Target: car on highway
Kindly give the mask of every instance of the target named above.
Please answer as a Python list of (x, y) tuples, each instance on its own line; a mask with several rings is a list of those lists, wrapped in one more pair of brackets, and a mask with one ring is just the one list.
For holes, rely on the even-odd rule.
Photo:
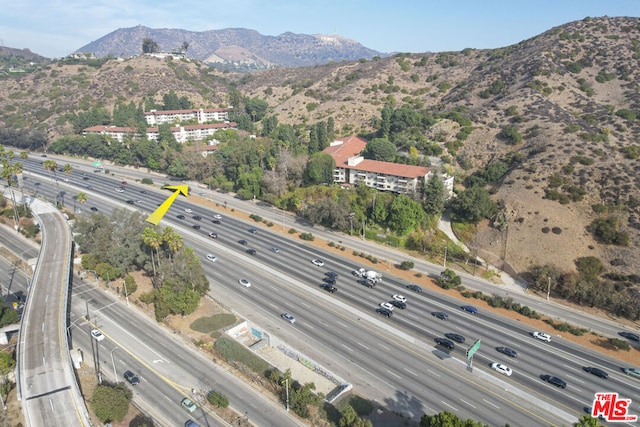
[(181, 402), (182, 407), (184, 407), (187, 411), (192, 412), (194, 412), (197, 408), (196, 404), (190, 399), (188, 398), (184, 398)]
[(461, 309), (468, 312), (472, 314), (477, 314), (478, 311), (476, 307), (469, 305), (464, 305), (460, 307), (462, 308)]
[(417, 285), (409, 284), (411, 285), (407, 285), (406, 288), (412, 291), (417, 292), (419, 293), (423, 291), (421, 287)]
[(249, 232), (253, 234), (256, 234), (257, 233), (257, 229), (253, 228), (248, 229)]
[(338, 288), (333, 285), (334, 284), (328, 283), (324, 283), (319, 286), (330, 293), (334, 293), (338, 291)]
[(506, 355), (513, 358), (517, 357), (517, 352), (514, 350), (508, 347), (497, 347), (496, 349), (497, 351)]
[(242, 239), (237, 242), (242, 245), (246, 245), (249, 243), (246, 240)]
[(326, 276), (335, 280), (336, 279), (339, 277), (338, 273), (331, 271), (327, 271), (329, 272), (325, 272), (325, 276)]
[(133, 201), (137, 204), (141, 204), (142, 202), (142, 200), (140, 199), (136, 199)]
[(199, 221), (203, 220), (201, 219), (203, 218), (199, 215), (196, 215), (192, 216), (192, 219)]
[(198, 224), (193, 224), (192, 227), (194, 229), (198, 230), (202, 227)]
[(97, 212), (98, 210), (98, 208), (94, 206), (93, 206), (89, 209), (92, 211)]
[(322, 278), (323, 281), (329, 284), (335, 285), (336, 283), (336, 282), (335, 278), (331, 277), (328, 277), (326, 276)]
[(89, 180), (89, 177), (88, 176), (84, 176), (82, 179), (86, 181), (87, 180)]
[(623, 372), (627, 375), (634, 376), (632, 377), (640, 378), (640, 369), (636, 368), (622, 368)]
[(393, 305), (395, 307), (402, 309), (406, 309), (407, 306), (405, 302), (399, 300), (393, 299), (389, 301), (389, 304)]
[(132, 385), (134, 386), (139, 384), (140, 382), (139, 378), (136, 374), (129, 370), (128, 370), (124, 372), (124, 379)]
[(608, 375), (609, 376), (607, 372), (601, 369), (594, 367), (583, 367), (583, 370), (603, 379), (608, 379)]
[(177, 219), (184, 220), (186, 217), (184, 215), (180, 214), (178, 216), (177, 214)]
[(313, 259), (312, 262), (315, 265), (320, 267), (324, 266), (324, 262), (322, 260), (318, 259)]
[(127, 203), (133, 205), (135, 203), (133, 199), (129, 199), (128, 201), (127, 199)]
[(393, 299), (405, 303), (407, 302), (407, 298), (402, 295), (396, 294), (392, 296)]
[(140, 193), (143, 194), (147, 194), (147, 191), (145, 190), (141, 190)]
[(184, 426), (187, 427), (200, 427), (200, 425), (194, 421), (192, 420), (187, 420)]
[(105, 339), (105, 337), (99, 330), (94, 328), (94, 329), (91, 330), (91, 336), (97, 341), (101, 341)]
[(213, 219), (220, 220), (222, 219), (222, 216), (219, 214), (214, 214), (212, 217)]
[(282, 313), (281, 316), (282, 318), (292, 324), (294, 324), (296, 321), (295, 317), (289, 313)]
[(250, 248), (245, 251), (245, 252), (251, 255), (256, 255), (257, 251), (255, 249), (251, 248)]
[(567, 384), (565, 381), (555, 376), (544, 374), (546, 375), (541, 375), (540, 378), (544, 381), (563, 389), (566, 388)]
[(221, 221), (216, 219), (212, 220), (212, 223), (218, 225), (222, 224), (221, 223)]
[(127, 185), (127, 182), (126, 181), (122, 181), (121, 184), (121, 185), (125, 186), (123, 185)]
[(357, 283), (368, 287), (368, 288), (372, 288), (376, 285), (373, 282), (367, 279), (359, 279), (358, 278)]
[(210, 262), (215, 262), (217, 261), (217, 257), (215, 255), (211, 254), (207, 254), (206, 256), (207, 260), (212, 261)]
[(115, 191), (119, 193), (123, 193), (125, 190), (125, 189), (121, 187), (117, 187), (116, 186)]
[(456, 342), (460, 343), (464, 343), (465, 341), (465, 337), (459, 334), (455, 333), (447, 333), (446, 332), (445, 337)]
[(279, 253), (280, 251), (280, 249), (276, 247), (271, 247), (269, 250), (274, 253)]
[(239, 279), (238, 283), (239, 282), (242, 286), (247, 287), (247, 288), (251, 286), (251, 283), (246, 279), (242, 278), (243, 279)]
[(532, 332), (532, 336), (537, 339), (547, 342), (551, 342), (551, 337), (549, 334), (541, 332), (535, 331), (536, 332)]
[(446, 320), (448, 319), (448, 315), (446, 313), (442, 312), (434, 312), (430, 313), (435, 317), (442, 320)]
[(623, 331), (621, 332), (618, 333), (618, 334), (623, 337), (633, 341), (640, 341), (640, 335), (634, 333)]
[(393, 312), (394, 306), (388, 302), (383, 302), (378, 305), (381, 307), (387, 309)]
[(512, 369), (505, 365), (500, 363), (492, 363), (490, 366), (491, 368), (499, 373), (503, 374), (507, 376), (511, 376), (512, 374)]
[(450, 350), (454, 350), (455, 346), (455, 344), (450, 340), (445, 338), (437, 337), (434, 340), (437, 344)]
[(194, 212), (191, 210), (193, 209), (188, 208), (184, 209), (185, 212), (190, 214), (190, 213)]
[(218, 234), (214, 232), (211, 232), (207, 235), (211, 238), (218, 238)]
[(391, 317), (393, 314), (393, 312), (392, 311), (385, 308), (380, 307), (376, 309), (376, 312), (383, 315), (387, 317)]

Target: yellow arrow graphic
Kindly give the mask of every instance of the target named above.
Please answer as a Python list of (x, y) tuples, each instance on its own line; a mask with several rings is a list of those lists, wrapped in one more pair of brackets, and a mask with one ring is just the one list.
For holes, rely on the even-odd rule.
[(162, 189), (170, 189), (177, 190), (167, 199), (145, 220), (145, 221), (157, 226), (160, 221), (178, 196), (181, 192), (184, 196), (188, 196), (188, 185), (178, 185), (174, 186), (163, 186)]

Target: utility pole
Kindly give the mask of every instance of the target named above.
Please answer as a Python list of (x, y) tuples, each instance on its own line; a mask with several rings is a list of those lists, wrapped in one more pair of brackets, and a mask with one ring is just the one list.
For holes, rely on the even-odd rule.
[(548, 302), (550, 298), (551, 279), (550, 274), (548, 277), (548, 285), (547, 294), (546, 298)]
[(125, 298), (127, 305), (128, 307), (129, 305), (128, 293), (127, 291), (126, 284), (126, 280), (123, 280), (123, 285), (125, 294)]
[(444, 257), (444, 263), (443, 263), (445, 270), (446, 268), (447, 254), (447, 250), (448, 246), (445, 246)]

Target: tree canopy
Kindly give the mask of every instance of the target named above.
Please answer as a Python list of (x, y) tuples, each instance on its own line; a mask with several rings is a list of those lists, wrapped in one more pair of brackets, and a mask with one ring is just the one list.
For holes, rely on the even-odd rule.
[(491, 198), (487, 190), (481, 187), (474, 186), (465, 190), (454, 199), (451, 204), (452, 216), (455, 221), (469, 223), (476, 223), (485, 218), (490, 218), (498, 212), (498, 206)]

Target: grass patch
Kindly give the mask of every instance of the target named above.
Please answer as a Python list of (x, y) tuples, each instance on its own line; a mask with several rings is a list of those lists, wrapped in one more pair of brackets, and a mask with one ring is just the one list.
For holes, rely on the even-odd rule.
[(267, 362), (255, 355), (243, 345), (233, 340), (226, 337), (221, 337), (214, 342), (214, 349), (218, 351), (221, 356), (228, 362), (237, 362), (242, 364), (256, 373), (266, 378), (269, 371), (273, 368)]
[(477, 228), (475, 224), (452, 222), (451, 225), (453, 230), (455, 234), (461, 241), (468, 242), (472, 240), (474, 235), (477, 231)]
[(209, 334), (211, 333), (232, 325), (237, 321), (236, 317), (232, 314), (225, 313), (221, 313), (213, 316), (205, 317), (201, 317), (192, 322), (190, 326), (191, 329), (198, 332)]

